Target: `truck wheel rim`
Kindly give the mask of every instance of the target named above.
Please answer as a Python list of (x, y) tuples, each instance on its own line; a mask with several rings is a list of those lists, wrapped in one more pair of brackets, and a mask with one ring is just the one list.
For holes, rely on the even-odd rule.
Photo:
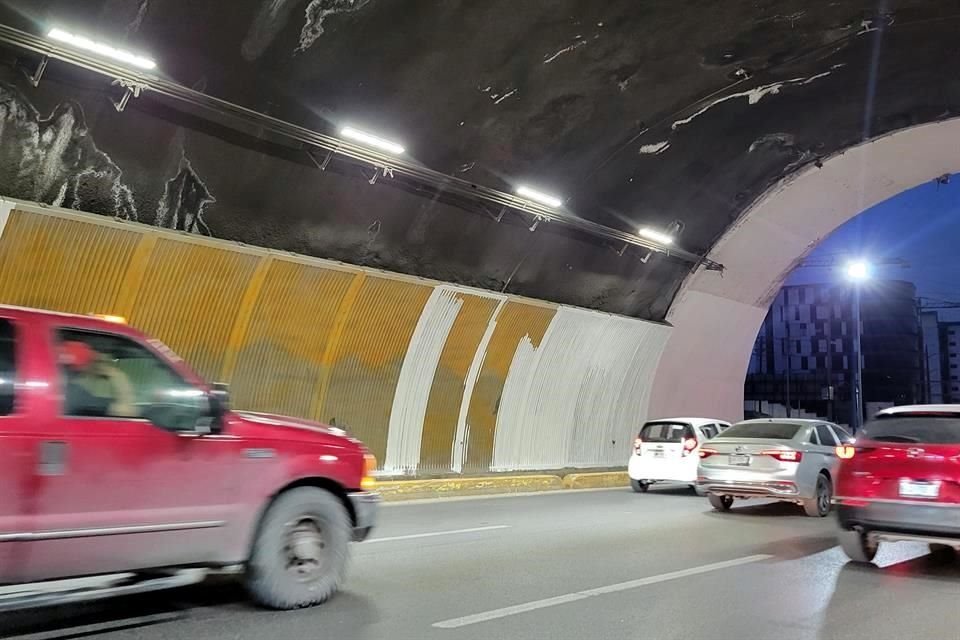
[(323, 534), (323, 529), (318, 521), (311, 517), (304, 517), (299, 520), (287, 523), (284, 548), (286, 564), (286, 570), (300, 582), (310, 582), (322, 575), (326, 556), (326, 541)]

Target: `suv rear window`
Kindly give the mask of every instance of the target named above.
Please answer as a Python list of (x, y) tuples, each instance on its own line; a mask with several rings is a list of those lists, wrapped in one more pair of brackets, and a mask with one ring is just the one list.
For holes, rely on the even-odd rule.
[(9, 415), (14, 412), (15, 398), (15, 384), (16, 374), (14, 329), (10, 320), (0, 319), (0, 415)]
[(897, 415), (889, 417), (881, 418), (869, 423), (860, 434), (861, 438), (880, 442), (903, 443), (948, 444), (960, 444), (960, 416), (923, 416)]
[(752, 423), (738, 424), (733, 426), (721, 433), (718, 437), (719, 439), (734, 438), (771, 439), (778, 440), (790, 440), (794, 438), (801, 427), (797, 424), (781, 423)]
[(691, 426), (686, 424), (665, 422), (659, 422), (655, 423), (649, 423), (644, 426), (640, 432), (639, 436), (644, 442), (659, 443), (679, 443), (685, 438), (693, 438), (694, 434)]

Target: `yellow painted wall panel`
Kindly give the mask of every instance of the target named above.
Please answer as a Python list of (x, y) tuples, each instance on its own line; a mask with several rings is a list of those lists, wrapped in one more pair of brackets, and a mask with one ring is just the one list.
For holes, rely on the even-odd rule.
[(3, 232), (3, 241), (0, 245), (0, 299), (3, 303), (75, 313), (118, 314), (117, 306), (126, 270), (143, 233), (137, 228), (125, 229), (112, 225), (89, 224), (69, 219), (38, 215), (13, 208)]
[(556, 309), (511, 300), (505, 304), (498, 317), (496, 328), (488, 346), (484, 360), (473, 394), (468, 412), (468, 444), (464, 472), (480, 472), (489, 470), (492, 459), (497, 415), (506, 377), (520, 341), (527, 337), (535, 348), (539, 346), (555, 314)]
[(321, 392), (320, 386), (324, 371), (324, 358), (340, 305), (355, 276), (352, 272), (320, 268), (290, 260), (275, 259), (271, 263), (237, 354), (237, 364), (230, 381), (236, 407), (299, 416), (309, 416), (316, 396)]
[(467, 375), (481, 340), (499, 300), (493, 298), (464, 294), (459, 296), (462, 306), (444, 346), (431, 388), (423, 426), (419, 470), (423, 472), (449, 472), (451, 468), (451, 450), (455, 438), (461, 403)]
[(135, 326), (148, 333), (159, 337), (186, 360), (205, 378), (214, 382), (221, 375), (229, 341), (245, 290), (263, 256), (164, 235), (158, 242), (153, 251), (129, 320)]
[(396, 279), (368, 276), (363, 282), (345, 323), (343, 335), (333, 360), (329, 385), (319, 418), (326, 422), (336, 421), (336, 425), (345, 426), (368, 446), (382, 464), (385, 454), (390, 415), (402, 363), (421, 313), (432, 291), (432, 286)]

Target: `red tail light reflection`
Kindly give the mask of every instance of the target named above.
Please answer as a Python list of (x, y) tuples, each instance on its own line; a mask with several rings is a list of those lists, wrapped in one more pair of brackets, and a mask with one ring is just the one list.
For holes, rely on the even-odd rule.
[(772, 457), (777, 460), (783, 462), (800, 462), (802, 459), (802, 452), (791, 450), (769, 450), (761, 452), (761, 455), (766, 455)]

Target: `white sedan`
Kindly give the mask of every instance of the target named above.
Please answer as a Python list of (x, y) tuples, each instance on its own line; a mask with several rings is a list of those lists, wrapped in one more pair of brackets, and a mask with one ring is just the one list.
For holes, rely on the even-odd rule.
[(649, 421), (643, 426), (634, 442), (633, 452), (628, 463), (628, 472), (633, 490), (637, 492), (646, 492), (652, 484), (663, 482), (685, 484), (696, 489), (700, 447), (706, 442), (728, 428), (730, 424), (720, 420), (705, 418), (673, 418)]

